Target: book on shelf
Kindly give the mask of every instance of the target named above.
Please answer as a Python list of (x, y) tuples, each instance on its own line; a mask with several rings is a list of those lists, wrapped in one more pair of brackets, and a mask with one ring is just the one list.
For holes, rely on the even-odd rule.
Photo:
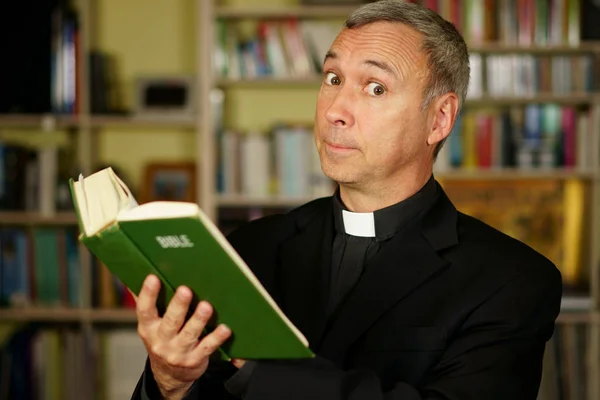
[(311, 128), (302, 124), (286, 123), (279, 123), (267, 132), (225, 129), (218, 134), (219, 158), (217, 172), (217, 185), (219, 193), (226, 196), (240, 196), (255, 199), (281, 198), (300, 201), (304, 199), (330, 196), (335, 190), (335, 183), (323, 173)]
[(138, 204), (127, 187), (111, 168), (107, 167), (89, 176), (69, 181), (80, 229), (79, 240), (116, 276), (135, 294), (139, 294), (144, 280), (150, 274), (155, 274), (162, 282), (163, 291), (157, 302), (158, 311), (163, 312), (177, 287), (185, 284), (194, 292), (195, 303), (206, 299), (216, 312), (206, 328), (211, 329), (222, 323), (230, 327), (234, 335), (220, 348), (220, 355), (226, 358), (258, 359), (263, 358), (307, 358), (313, 356), (306, 339), (281, 310), (233, 247), (197, 204), (188, 202), (160, 201)]
[(447, 143), (441, 150), (435, 165), (436, 171), (442, 172), (454, 169), (475, 170), (510, 168), (522, 171), (563, 169), (582, 172), (591, 171), (593, 167), (593, 146), (589, 146), (592, 140), (590, 127), (597, 123), (598, 115), (594, 111), (579, 109), (573, 106), (546, 103), (504, 107), (497, 109), (465, 109), (458, 115)]
[(146, 350), (135, 329), (123, 328), (101, 330), (90, 333), (78, 330), (46, 326), (36, 327), (15, 324), (4, 330), (3, 345), (0, 351), (0, 391), (2, 399), (122, 399), (129, 398), (139, 379), (140, 374), (147, 356)]

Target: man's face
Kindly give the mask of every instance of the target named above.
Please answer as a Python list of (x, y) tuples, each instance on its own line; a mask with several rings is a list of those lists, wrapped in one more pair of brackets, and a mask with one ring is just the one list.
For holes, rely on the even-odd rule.
[(324, 79), (318, 95), (315, 125), (315, 138), (324, 173), (332, 179), (347, 186), (368, 187), (390, 184), (399, 177), (430, 159), (432, 148), (427, 145), (428, 121), (427, 113), (421, 110), (422, 95), (427, 76), (426, 56), (419, 50), (421, 42), (420, 33), (404, 25), (388, 22), (377, 22), (354, 29), (345, 29), (338, 36), (332, 45), (323, 67)]

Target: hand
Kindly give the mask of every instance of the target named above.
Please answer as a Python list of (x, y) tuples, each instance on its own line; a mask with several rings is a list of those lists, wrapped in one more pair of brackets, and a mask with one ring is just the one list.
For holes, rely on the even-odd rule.
[(150, 364), (155, 380), (164, 399), (180, 399), (188, 392), (195, 380), (201, 377), (207, 369), (210, 355), (231, 336), (231, 331), (223, 324), (200, 340), (200, 336), (213, 311), (211, 305), (204, 301), (199, 303), (193, 315), (185, 322), (186, 315), (192, 298), (192, 293), (190, 289), (183, 286), (178, 288), (173, 298), (168, 305), (163, 318), (159, 317), (156, 302), (160, 288), (160, 281), (155, 275), (150, 275), (146, 279), (138, 297), (136, 310), (138, 321), (138, 333), (144, 343), (149, 356)]
[(246, 362), (246, 360), (242, 359), (232, 359), (232, 364), (239, 369), (243, 367)]

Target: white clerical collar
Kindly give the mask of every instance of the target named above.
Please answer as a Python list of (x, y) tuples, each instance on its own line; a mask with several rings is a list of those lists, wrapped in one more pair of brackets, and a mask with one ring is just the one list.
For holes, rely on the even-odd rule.
[(364, 237), (375, 237), (375, 221), (373, 212), (367, 213), (359, 213), (342, 210), (342, 214), (344, 227), (346, 233), (353, 236)]

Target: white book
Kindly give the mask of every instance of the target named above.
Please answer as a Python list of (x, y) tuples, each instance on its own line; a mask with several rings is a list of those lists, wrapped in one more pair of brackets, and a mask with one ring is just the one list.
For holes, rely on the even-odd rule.
[(264, 197), (269, 195), (269, 182), (270, 178), (269, 161), (269, 141), (266, 136), (256, 132), (252, 132), (241, 139), (241, 174), (242, 194), (254, 197)]
[(106, 380), (106, 395), (108, 399), (115, 400), (129, 400), (144, 369), (147, 353), (142, 341), (135, 330), (129, 329), (115, 329), (105, 333), (105, 342), (106, 346), (105, 351), (104, 375)]
[(240, 164), (240, 136), (237, 132), (228, 130), (223, 133), (221, 144), (221, 162), (223, 185), (223, 193), (228, 195), (237, 194), (240, 190), (240, 175), (241, 171)]
[(470, 59), (470, 64), (471, 68), (470, 73), (470, 82), (467, 93), (467, 98), (478, 98), (482, 96), (483, 92), (482, 67), (483, 67), (481, 55), (472, 53), (469, 57)]

